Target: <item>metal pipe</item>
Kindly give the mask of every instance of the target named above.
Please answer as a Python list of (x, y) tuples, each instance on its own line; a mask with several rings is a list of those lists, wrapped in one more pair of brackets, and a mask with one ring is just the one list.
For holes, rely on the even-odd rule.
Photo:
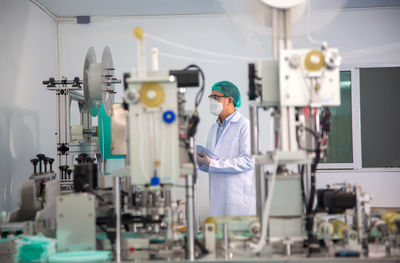
[[(261, 226), (264, 222), (263, 214), (263, 210), (265, 199), (266, 194), (265, 187), (265, 180), (263, 172), (263, 168), (259, 164), (255, 164), (255, 170), (256, 192), (256, 200), (257, 202), (256, 207), (257, 211), (257, 215), (260, 219)], [(251, 152), (253, 156), (259, 154), (259, 137), (258, 124), (259, 120), (258, 111), (258, 107), (255, 105), (250, 105), (250, 122), (251, 144)]]
[(228, 224), (226, 223), (224, 223), (223, 226), (224, 241), (225, 255), (225, 259), (228, 259), (229, 257), (229, 231)]
[(151, 56), (152, 58), (152, 70), (154, 71), (158, 71), (159, 69), (159, 55), (158, 48), (152, 48)]
[(194, 232), (196, 233), (200, 231), (200, 226), (199, 209), (199, 205), (198, 190), (198, 186), (197, 182), (194, 182), (193, 185), (193, 194), (194, 212)]
[[(194, 259), (194, 198), (193, 193), (194, 191), (193, 180), (196, 175), (195, 174), (191, 175), (189, 173), (186, 177), (186, 206), (187, 228), (187, 258), (191, 261), (195, 260)], [(194, 138), (190, 137), (189, 141), (190, 149), (189, 151), (192, 153), (194, 160), (195, 163), (192, 165), (196, 165), (195, 149), (194, 144)], [(194, 169), (197, 167), (193, 167)]]
[[(63, 144), (69, 148), (70, 122), (70, 115), (69, 117), (70, 109), (70, 97), (66, 89), (61, 89), (56, 91), (57, 119), (56, 118), (57, 124), (57, 148)], [(57, 152), (58, 158), (58, 167), (65, 166), (69, 164), (69, 160), (68, 159), (69, 155), (63, 154), (59, 151)], [(66, 179), (66, 174), (60, 168), (58, 171), (61, 185), (62, 185)]]
[(284, 35), (285, 49), (291, 49), (292, 47), (292, 39), (291, 41), (292, 35), (292, 27), (291, 12), (293, 12), (289, 9), (285, 10), (282, 10), (283, 14), (284, 26)]
[(146, 77), (146, 64), (145, 45), (145, 41), (144, 37), (140, 37), (142, 38), (137, 38), (138, 46), (138, 72), (139, 78), (143, 78)]
[(116, 230), (115, 251), (115, 258), (116, 262), (121, 262), (121, 210), (120, 189), (120, 177), (115, 175), (114, 180), (114, 204), (116, 220)]
[[(57, 149), (61, 144), (61, 96), (58, 90), (56, 93), (56, 107), (57, 111), (56, 120), (56, 130), (57, 134), (56, 139)], [(62, 157), (57, 150), (57, 158), (58, 166), (57, 164), (59, 177), (60, 182), (62, 182), (64, 180), (61, 169), (59, 167), (63, 165), (62, 161)]]
[(187, 228), (187, 258), (191, 261), (195, 260), (194, 259), (194, 219), (193, 198), (193, 175), (187, 175), (186, 178), (186, 206)]
[[(65, 90), (65, 123), (63, 128), (65, 129), (64, 134), (65, 134), (64, 141), (67, 145), (68, 146), (69, 146), (70, 138), (71, 138), (70, 135), (71, 130), (70, 129), (70, 110), (71, 102), (69, 92), (68, 90)], [(68, 166), (68, 163), (67, 164)]]
[[(194, 209), (193, 211), (194, 223), (193, 230), (194, 228), (194, 233), (197, 233), (199, 231), (200, 223), (199, 213), (198, 194), (197, 174), (194, 174), (193, 177), (193, 183), (192, 181), (193, 187), (193, 204)], [(197, 153), (195, 145), (195, 141), (194, 137), (191, 137), (189, 141), (190, 145), (190, 150), (194, 157), (195, 168), (196, 167), (198, 167), (197, 163), (197, 159), (196, 157)]]
[(288, 256), (288, 257), (292, 255), (291, 245), (291, 241), (289, 240), (285, 240), (284, 243), (286, 247), (286, 256)]
[[(290, 38), (291, 34), (290, 27), (291, 27), (290, 12), (286, 10), (281, 10), (273, 8), (272, 12), (273, 54), (274, 60), (279, 60), (279, 56), (280, 50), (288, 49), (292, 46)], [(290, 136), (290, 130), (293, 128), (288, 126), (293, 124), (288, 122), (292, 119), (290, 114), (294, 114), (289, 110), (287, 106), (280, 106), (280, 131), (279, 136), (280, 140), (279, 149), (283, 151), (289, 151), (290, 147), (290, 140), (293, 140), (293, 136)]]
[(279, 58), (279, 30), (278, 23), (279, 19), (278, 14), (278, 9), (273, 8), (272, 11), (272, 38), (273, 56), (274, 60), (278, 60)]
[(288, 121), (288, 108), (285, 106), (280, 106), (280, 150), (284, 151), (285, 152), (289, 151), (289, 140), (288, 136), (289, 132)]
[(251, 146), (251, 150), (252, 154), (259, 154), (259, 147), (258, 140), (259, 142), (258, 131), (258, 107), (255, 105), (250, 104), (250, 118)]

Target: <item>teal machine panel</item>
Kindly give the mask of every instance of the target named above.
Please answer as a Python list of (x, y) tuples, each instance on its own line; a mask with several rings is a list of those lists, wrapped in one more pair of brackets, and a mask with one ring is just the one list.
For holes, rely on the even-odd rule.
[(101, 104), (99, 113), (98, 122), (98, 126), (99, 144), (101, 155), (104, 159), (123, 159), (126, 157), (123, 155), (112, 155), (111, 152), (111, 117), (106, 114), (103, 104)]

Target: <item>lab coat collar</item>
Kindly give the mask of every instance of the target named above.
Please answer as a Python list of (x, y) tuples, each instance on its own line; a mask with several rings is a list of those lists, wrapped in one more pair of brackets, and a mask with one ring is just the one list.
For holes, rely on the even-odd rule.
[(231, 122), (238, 122), (241, 116), (240, 112), (237, 110), (236, 109), (236, 114), (234, 115), (230, 121)]
[(219, 121), (219, 116), (216, 120), (217, 125), (224, 125), (224, 124), (226, 121), (231, 122), (237, 122), (240, 118), (241, 115), (240, 114), (238, 110), (236, 109), (233, 113), (226, 118), (222, 124)]

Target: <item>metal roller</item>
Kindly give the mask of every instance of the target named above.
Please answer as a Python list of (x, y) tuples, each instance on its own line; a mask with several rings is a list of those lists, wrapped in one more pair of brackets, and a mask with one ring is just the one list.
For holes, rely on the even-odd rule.
[(109, 47), (105, 47), (103, 51), (101, 65), (101, 90), (102, 102), (106, 113), (109, 117), (111, 113), (111, 107), (114, 103), (114, 93), (115, 95), (114, 84), (121, 82), (114, 78), (114, 69), (112, 57)]
[(111, 107), (114, 102), (114, 83), (120, 83), (120, 81), (114, 78), (114, 71), (112, 58), (110, 49), (107, 46), (103, 51), (101, 63), (97, 63), (96, 59), (96, 55), (93, 47), (90, 47), (87, 53), (85, 60), (83, 74), (83, 85), (84, 97), (90, 113), (93, 117), (97, 116), (100, 104), (103, 104), (107, 115), (109, 116)]

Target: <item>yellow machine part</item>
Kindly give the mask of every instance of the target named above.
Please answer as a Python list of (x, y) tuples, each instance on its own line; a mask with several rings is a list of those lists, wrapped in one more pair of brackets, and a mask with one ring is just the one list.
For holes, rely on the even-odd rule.
[(207, 223), (214, 224), (215, 228), (215, 232), (217, 232), (217, 228), (218, 226), (216, 217), (209, 217), (205, 220), (205, 224)]
[[(318, 50), (311, 50), (311, 51), (307, 53), (304, 63), (306, 70), (311, 71), (318, 71), (322, 69), (325, 65), (325, 61), (324, 56), (322, 52)], [(316, 56), (318, 59), (318, 61), (314, 60), (315, 58)]]
[(140, 39), (143, 38), (144, 33), (142, 29), (143, 28), (137, 27), (133, 30), (133, 34), (136, 38)]
[(156, 82), (147, 82), (142, 84), (139, 92), (140, 98), (140, 102), (148, 107), (158, 107), (164, 102), (165, 96), (164, 89)]
[(343, 238), (344, 237), (343, 234), (343, 230), (347, 229), (351, 229), (351, 227), (343, 222), (343, 221), (338, 220), (334, 220), (332, 223), (334, 229), (334, 233), (336, 233), (339, 237)]
[(400, 213), (393, 212), (389, 212), (382, 215), (382, 220), (386, 222), (388, 225), (389, 229), (395, 231), (396, 229), (395, 221), (396, 221), (400, 220)]

